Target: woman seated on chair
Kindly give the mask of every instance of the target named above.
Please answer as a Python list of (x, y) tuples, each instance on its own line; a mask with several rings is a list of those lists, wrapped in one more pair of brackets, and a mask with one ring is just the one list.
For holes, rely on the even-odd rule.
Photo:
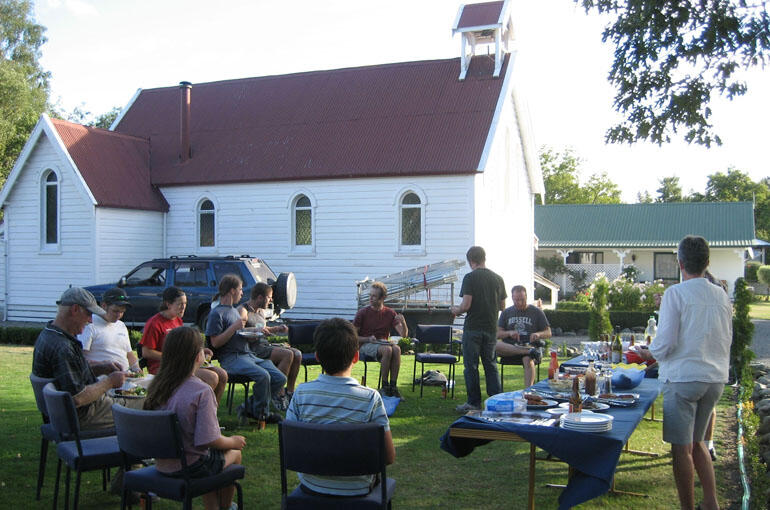
[[(162, 295), (162, 302), (159, 313), (151, 317), (145, 325), (140, 343), (142, 347), (142, 357), (147, 360), (147, 366), (149, 374), (156, 374), (159, 368), (163, 354), (164, 342), (166, 335), (170, 330), (183, 325), (183, 317), (187, 303), (186, 295), (181, 289), (172, 286), (167, 288)], [(226, 370), (210, 365), (206, 368), (201, 367), (196, 370), (196, 376), (211, 386), (215, 393), (216, 401), (218, 405), (228, 380)], [(210, 349), (204, 349), (208, 360), (213, 354)]]
[[(192, 327), (178, 327), (169, 332), (164, 343), (164, 353), (158, 373), (150, 384), (144, 406), (148, 410), (170, 410), (176, 413), (179, 421), (189, 474), (195, 478), (202, 478), (218, 474), (228, 465), (241, 463), (241, 451), (245, 445), (245, 437), (237, 435), (226, 437), (221, 434), (217, 417), (217, 407), (212, 389), (194, 374), (205, 360), (202, 335)], [(234, 485), (223, 489), (205, 494), (203, 499), (206, 510), (215, 510), (231, 508)], [(156, 459), (156, 468), (161, 472), (170, 476), (183, 476), (181, 462), (177, 459)]]

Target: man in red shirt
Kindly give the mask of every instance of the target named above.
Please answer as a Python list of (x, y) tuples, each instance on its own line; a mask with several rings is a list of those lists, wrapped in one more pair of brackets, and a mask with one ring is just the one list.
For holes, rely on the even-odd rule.
[(353, 324), (357, 329), (359, 337), (359, 351), (362, 358), (375, 359), (381, 363), (381, 376), (382, 386), (381, 393), (385, 396), (390, 396), (402, 398), (397, 386), (397, 381), (401, 360), (401, 351), (399, 346), (388, 341), (391, 329), (395, 329), (403, 338), (408, 335), (408, 329), (403, 315), (397, 313), (392, 309), (384, 305), (387, 294), (387, 287), (381, 282), (374, 282), (370, 289), (370, 306), (360, 309), (355, 316)]

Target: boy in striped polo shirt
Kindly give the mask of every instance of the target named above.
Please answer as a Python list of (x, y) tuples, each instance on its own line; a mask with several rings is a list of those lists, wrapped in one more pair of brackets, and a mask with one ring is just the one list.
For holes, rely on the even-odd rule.
[[(320, 423), (362, 423), (375, 422), (383, 425), (385, 430), (386, 464), (392, 464), (395, 459), (395, 450), (387, 416), (380, 394), (376, 390), (360, 385), (351, 375), (352, 367), (359, 360), (357, 331), (349, 321), (339, 318), (323, 320), (314, 331), (315, 354), (325, 372), (314, 381), (301, 384), (295, 392), (286, 414), (286, 420)], [(302, 490), (312, 493), (352, 496), (367, 494), (376, 482), (374, 475), (329, 477), (298, 473)]]

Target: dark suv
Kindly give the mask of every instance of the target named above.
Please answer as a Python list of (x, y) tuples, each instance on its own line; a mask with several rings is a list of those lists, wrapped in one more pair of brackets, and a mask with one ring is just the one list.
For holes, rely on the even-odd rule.
[(158, 312), (162, 299), (162, 293), (167, 287), (174, 286), (181, 288), (187, 294), (187, 307), (183, 319), (185, 323), (195, 323), (204, 330), (212, 299), (217, 292), (218, 282), (224, 274), (233, 273), (239, 275), (244, 282), (243, 301), (248, 300), (250, 290), (256, 282), (264, 282), (273, 287), (273, 319), (278, 318), (282, 310), (293, 308), (296, 300), (297, 288), (296, 281), (293, 273), (281, 273), (278, 277), (263, 260), (245, 255), (240, 256), (210, 257), (193, 256), (161, 258), (142, 263), (124, 276), (116, 283), (86, 287), (101, 303), (101, 297), (106, 290), (115, 286), (122, 287), (128, 295), (132, 305), (125, 313), (123, 320), (127, 325), (142, 326), (153, 315)]

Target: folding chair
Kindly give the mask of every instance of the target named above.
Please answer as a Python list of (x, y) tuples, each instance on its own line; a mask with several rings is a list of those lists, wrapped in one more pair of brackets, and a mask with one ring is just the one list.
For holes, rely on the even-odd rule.
[[(122, 458), (116, 436), (112, 436), (87, 439), (81, 437), (79, 420), (72, 396), (67, 392), (56, 390), (53, 383), (47, 383), (43, 389), (43, 393), (51, 424), (57, 434), (61, 439), (57, 446), (58, 463), (53, 505), (53, 510), (57, 507), (61, 466), (63, 460), (67, 466), (66, 479), (65, 508), (69, 507), (69, 499), (71, 470), (76, 470), (76, 478), (73, 502), (73, 510), (78, 507), (81, 472), (122, 466)], [(102, 476), (102, 488), (106, 491), (106, 475)]]
[[(396, 481), (386, 476), (384, 428), (377, 423), (348, 424), (323, 424), (304, 422), (284, 421), (278, 425), (281, 478), (281, 506), (283, 510), (294, 509), (333, 510), (364, 509), (390, 509)], [(359, 496), (328, 496), (320, 494), (311, 494), (297, 487), (289, 495), (287, 491), (287, 470), (322, 476), (349, 476), (379, 474), (379, 480), (368, 494)]]
[[(57, 443), (62, 440), (50, 422), (43, 394), (43, 389), (45, 385), (54, 381), (54, 379), (44, 378), (30, 374), (29, 378), (32, 385), (37, 407), (41, 414), (42, 419), (42, 423), (40, 427), (41, 437), (41, 443), (36, 494), (36, 500), (40, 499), (41, 491), (43, 485), (48, 452), (48, 446), (49, 442), (53, 442)], [(89, 431), (81, 431), (81, 438), (89, 438), (110, 436), (115, 434), (114, 428)]]
[[(504, 366), (517, 366), (515, 365), (523, 366), (523, 359), (524, 355), (515, 355), (513, 356), (499, 357), (497, 362), (500, 368), (501, 387), (501, 391), (504, 391)], [(541, 362), (535, 363), (537, 370), (535, 382), (540, 381), (540, 368)]]
[[(313, 336), (318, 323), (314, 322), (312, 323), (288, 324), (288, 341), (290, 346), (296, 348), (300, 346), (314, 345)], [(307, 366), (321, 365), (316, 359), (314, 352), (303, 352), (301, 364), (304, 368), (305, 382), (307, 382), (308, 377)]]
[[(460, 358), (454, 355), (454, 346), (458, 344), (452, 338), (453, 325), (424, 325), (418, 324), (413, 342), (415, 344), (442, 346), (448, 352), (442, 353), (433, 353), (431, 352), (415, 353), (413, 373), (416, 377), (416, 365), (419, 361), (421, 365), (420, 390), (420, 396), (423, 397), (423, 382), (425, 371), (425, 364), (445, 364), (449, 365), (448, 383), (451, 387), (452, 398), (454, 398), (455, 376), (455, 367)], [(412, 386), (413, 393), (416, 385), (413, 377)]]
[[(238, 509), (243, 509), (242, 489), (237, 480), (244, 478), (245, 468), (241, 465), (229, 465), (219, 474), (204, 478), (191, 478), (187, 473), (188, 469), (177, 415), (171, 411), (150, 411), (131, 409), (115, 403), (113, 409), (118, 441), (123, 457), (124, 474), (121, 502), (121, 510), (125, 510), (127, 497), (132, 490), (147, 495), (151, 492), (162, 498), (183, 502), (183, 509), (192, 510), (192, 499), (215, 490), (231, 486), (236, 488)], [(178, 458), (181, 462), (183, 474), (179, 477), (171, 477), (160, 472), (153, 466), (129, 471), (132, 458)], [(151, 497), (146, 497), (147, 510), (151, 510), (152, 502)]]

